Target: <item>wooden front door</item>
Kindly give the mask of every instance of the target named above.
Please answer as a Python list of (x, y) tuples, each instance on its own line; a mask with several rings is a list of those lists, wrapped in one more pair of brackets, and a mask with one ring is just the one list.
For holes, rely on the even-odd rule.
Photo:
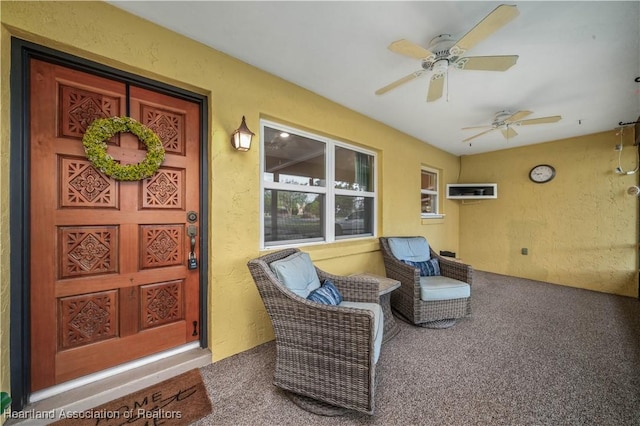
[[(199, 269), (189, 270), (187, 266), (191, 243), (188, 231), (187, 212), (199, 212), (200, 106), (193, 102), (50, 63), (32, 59), (30, 65), (30, 241), (31, 391), (38, 390), (199, 339)], [(86, 158), (81, 140), (88, 125), (97, 117), (128, 116), (138, 120), (158, 134), (166, 150), (165, 160), (156, 174), (145, 180), (131, 182), (117, 181), (98, 171)], [(123, 164), (139, 163), (146, 154), (145, 148), (132, 133), (120, 133), (109, 141), (108, 153)]]

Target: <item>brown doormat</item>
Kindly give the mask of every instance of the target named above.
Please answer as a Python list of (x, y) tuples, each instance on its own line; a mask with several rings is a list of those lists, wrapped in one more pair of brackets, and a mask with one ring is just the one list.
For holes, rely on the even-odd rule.
[(187, 425), (211, 413), (212, 407), (200, 373), (196, 368), (183, 374), (91, 409), (83, 411), (74, 411), (56, 410), (56, 418), (61, 419), (53, 424), (59, 426), (114, 426), (129, 425), (142, 426), (167, 425), (178, 426)]

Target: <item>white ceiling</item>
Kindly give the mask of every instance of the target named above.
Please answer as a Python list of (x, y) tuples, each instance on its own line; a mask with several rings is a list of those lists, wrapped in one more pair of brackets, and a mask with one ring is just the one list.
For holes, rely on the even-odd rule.
[[(425, 102), (430, 72), (383, 95), (374, 95), (376, 90), (421, 68), (419, 61), (390, 51), (386, 46), (402, 38), (426, 47), (431, 39), (440, 34), (451, 34), (457, 41), (501, 3), (480, 1), (391, 1), (320, 1), (247, 2), (195, 1), (108, 1), (113, 5), (198, 41), (456, 155), (475, 154), (611, 130), (619, 127), (618, 122), (634, 122), (640, 115), (640, 63), (640, 1), (547, 1), (515, 1), (520, 15), (467, 52), (466, 56), (520, 55), (517, 64), (505, 72), (474, 71), (450, 69), (443, 97), (435, 102)], [(558, 123), (515, 127), (519, 135), (506, 141), (500, 131), (494, 131), (466, 143), (461, 141), (482, 130), (461, 130), (462, 127), (489, 125), (496, 113), (503, 110), (533, 110), (528, 119), (556, 115), (563, 116)]]

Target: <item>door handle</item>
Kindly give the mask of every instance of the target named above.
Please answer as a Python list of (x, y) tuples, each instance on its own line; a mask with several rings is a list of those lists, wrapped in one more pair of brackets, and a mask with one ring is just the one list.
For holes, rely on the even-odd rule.
[(197, 269), (198, 265), (196, 256), (195, 251), (196, 241), (197, 229), (196, 225), (191, 224), (187, 226), (187, 234), (190, 238), (190, 251), (188, 257), (188, 269), (192, 270)]

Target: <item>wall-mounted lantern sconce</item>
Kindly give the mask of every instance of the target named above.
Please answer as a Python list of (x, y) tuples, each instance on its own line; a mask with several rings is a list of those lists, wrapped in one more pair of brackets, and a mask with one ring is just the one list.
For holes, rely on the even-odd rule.
[(234, 148), (239, 151), (248, 151), (251, 146), (251, 140), (254, 135), (247, 126), (245, 121), (245, 117), (243, 115), (241, 124), (239, 128), (232, 133), (231, 139), (231, 143)]

